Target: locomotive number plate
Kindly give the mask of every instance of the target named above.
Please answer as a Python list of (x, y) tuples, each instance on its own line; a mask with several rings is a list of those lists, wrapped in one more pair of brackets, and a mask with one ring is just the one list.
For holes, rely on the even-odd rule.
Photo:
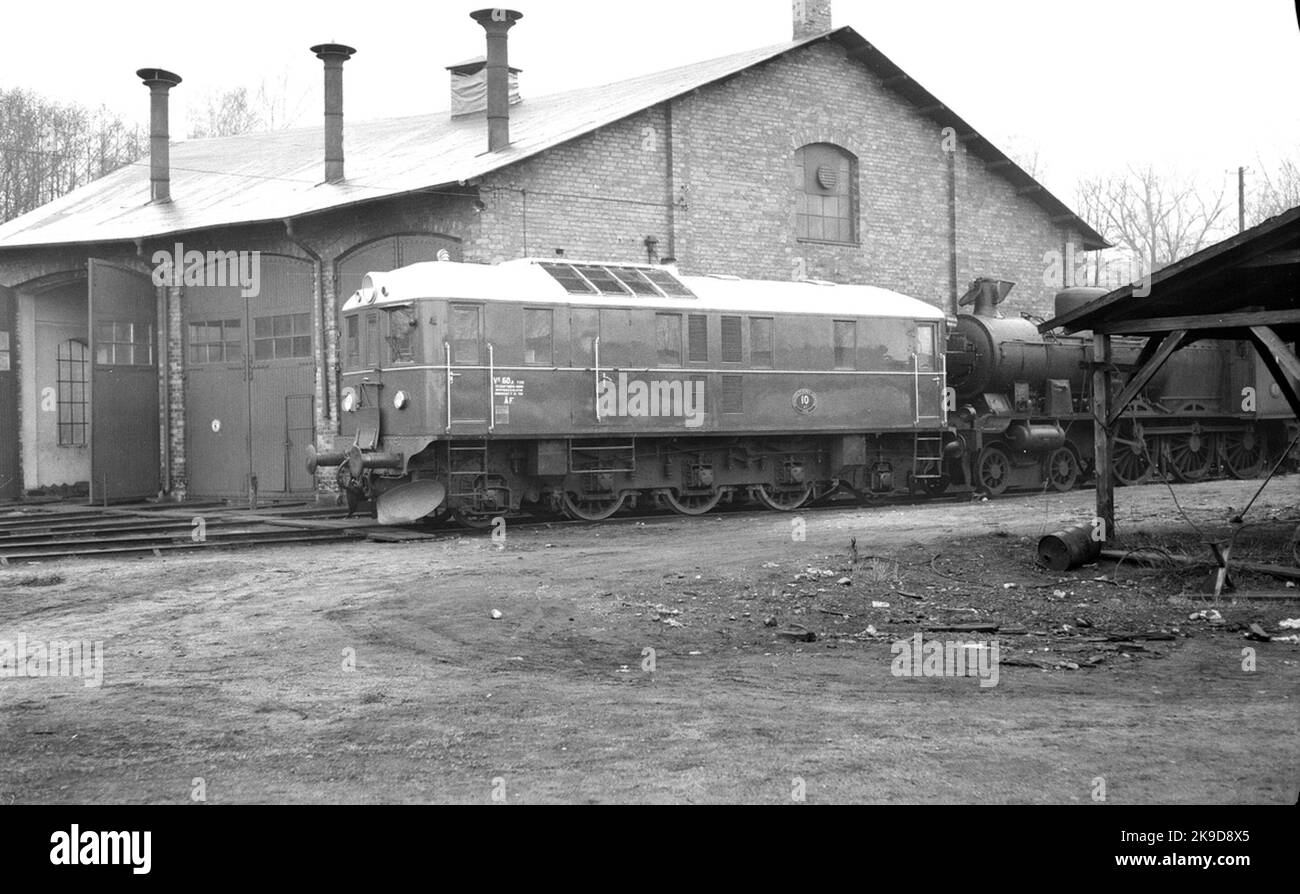
[(817, 395), (810, 389), (802, 388), (793, 393), (792, 399), (792, 405), (796, 412), (806, 415), (814, 412), (817, 406)]

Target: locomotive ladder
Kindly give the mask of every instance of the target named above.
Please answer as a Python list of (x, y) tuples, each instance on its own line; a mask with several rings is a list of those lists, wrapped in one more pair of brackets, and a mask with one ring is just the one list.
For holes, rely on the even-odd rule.
[[(912, 478), (916, 481), (934, 481), (944, 477), (943, 430), (946, 415), (944, 409), (945, 396), (943, 386), (946, 381), (946, 355), (940, 355), (940, 369), (934, 372), (921, 371), (919, 355), (913, 353), (914, 400), (915, 416), (914, 423), (919, 429), (914, 432)], [(940, 388), (937, 397), (938, 414), (930, 414), (923, 411), (922, 389), (921, 384), (922, 378), (932, 378)], [(921, 424), (931, 422), (936, 425), (936, 429), (927, 431), (920, 429)]]
[(472, 496), (476, 493), (475, 481), (488, 474), (488, 443), (487, 439), (468, 441), (447, 440), (447, 465), (448, 497), (457, 497)]

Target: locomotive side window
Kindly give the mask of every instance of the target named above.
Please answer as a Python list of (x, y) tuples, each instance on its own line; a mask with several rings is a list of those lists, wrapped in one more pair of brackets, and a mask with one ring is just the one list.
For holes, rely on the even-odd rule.
[(656, 315), (656, 336), (657, 362), (660, 367), (680, 367), (682, 363), (682, 323), (680, 314), (667, 314), (661, 313)]
[(693, 314), (688, 316), (688, 358), (691, 363), (708, 362), (708, 337), (707, 316)]
[(419, 349), (418, 336), (419, 332), (417, 315), (413, 307), (397, 307), (386, 311), (388, 332), (386, 339), (388, 347), (388, 362), (392, 364), (415, 363)]
[(365, 314), (364, 320), (362, 344), (362, 363), (365, 368), (373, 368), (379, 364), (378, 355), (379, 313), (371, 311)]
[(773, 341), (773, 318), (750, 318), (750, 365), (757, 368), (772, 368), (774, 364)]
[(524, 364), (549, 366), (553, 364), (553, 311), (549, 309), (541, 309), (525, 308), (523, 312), (524, 328)]
[(838, 370), (850, 370), (856, 368), (857, 339), (857, 321), (834, 320), (833, 325), (834, 367)]
[(360, 322), (359, 315), (354, 314), (346, 317), (345, 352), (344, 367), (351, 370), (360, 368)]
[(743, 363), (742, 324), (742, 318), (738, 316), (729, 316), (725, 315), (720, 318), (721, 330), (721, 361), (725, 363)]
[(452, 362), (457, 365), (466, 365), (475, 366), (481, 364), (481, 308), (473, 305), (452, 305), (450, 309), (449, 329), (451, 334), (449, 340), (452, 351)]
[(936, 370), (936, 328), (933, 324), (919, 323), (916, 329), (916, 345), (915, 352), (917, 357), (918, 370), (925, 372), (930, 372)]

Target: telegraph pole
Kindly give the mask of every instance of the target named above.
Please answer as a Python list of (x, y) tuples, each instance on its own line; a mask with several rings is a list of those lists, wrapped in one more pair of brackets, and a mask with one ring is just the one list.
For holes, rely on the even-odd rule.
[(1244, 187), (1244, 182), (1245, 166), (1239, 166), (1238, 171), (1239, 211), (1239, 233), (1244, 231), (1245, 227), (1245, 210)]

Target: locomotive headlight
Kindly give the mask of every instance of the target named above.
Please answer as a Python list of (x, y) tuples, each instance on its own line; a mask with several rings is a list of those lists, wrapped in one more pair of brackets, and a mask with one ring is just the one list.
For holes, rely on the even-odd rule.
[(348, 387), (343, 390), (341, 404), (343, 410), (350, 413), (355, 411), (357, 407), (357, 393), (354, 388)]
[(405, 409), (409, 402), (409, 395), (404, 391), (399, 391), (394, 395), (393, 402), (394, 409), (401, 410)]

